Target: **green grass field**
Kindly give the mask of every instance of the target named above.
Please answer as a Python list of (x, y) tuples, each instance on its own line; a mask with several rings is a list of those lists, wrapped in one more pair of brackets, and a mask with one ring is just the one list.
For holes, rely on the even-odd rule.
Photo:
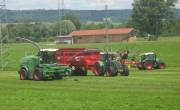
[[(32, 80), (28, 80), (24, 81), (20, 80), (17, 71), (19, 63), (20, 58), (24, 56), (25, 51), (30, 53), (31, 52), (35, 54), (38, 50), (30, 44), (26, 43), (16, 44), (12, 44), (10, 49), (11, 53), (11, 64), (7, 71), (0, 71), (0, 110), (179, 110), (180, 108), (180, 49), (179, 51), (180, 43), (180, 38), (166, 38), (159, 41), (151, 42), (143, 41), (143, 40), (136, 43), (114, 43), (109, 45), (112, 50), (116, 50), (123, 47), (130, 46), (136, 46), (140, 48), (142, 52), (156, 52), (159, 58), (163, 59), (167, 65), (167, 68), (162, 70), (140, 71), (135, 68), (130, 69), (130, 75), (127, 77), (123, 77), (119, 76), (115, 77), (96, 77), (90, 72), (88, 72), (88, 76), (83, 77), (75, 76), (69, 77), (65, 77), (61, 80), (36, 81)], [(40, 43), (45, 48), (51, 48), (58, 47), (56, 48), (69, 47), (90, 47), (103, 48), (105, 44), (92, 44), (70, 45), (57, 45), (53, 46), (45, 45), (48, 43)]]

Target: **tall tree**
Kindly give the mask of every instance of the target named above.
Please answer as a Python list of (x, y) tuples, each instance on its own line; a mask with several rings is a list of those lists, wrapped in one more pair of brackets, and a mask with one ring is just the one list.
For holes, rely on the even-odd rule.
[(174, 14), (171, 9), (175, 6), (175, 3), (179, 0), (134, 0), (133, 7), (133, 12), (132, 19), (134, 23), (132, 24), (136, 25), (134, 27), (138, 29), (136, 30), (139, 30), (141, 34), (144, 33), (152, 34), (157, 36), (157, 37), (161, 35), (163, 31), (163, 24), (164, 26), (167, 22), (170, 27), (174, 27), (171, 25), (175, 25), (174, 20), (175, 22), (175, 18)]
[(60, 21), (55, 24), (54, 30), (56, 33), (56, 35), (67, 35), (71, 33), (72, 31), (76, 30), (76, 28), (72, 21), (68, 20), (62, 20)]
[(78, 18), (73, 14), (64, 14), (66, 15), (62, 16), (62, 20), (68, 20), (72, 21), (72, 22), (76, 27), (76, 28), (78, 31), (81, 27), (81, 23), (79, 18)]

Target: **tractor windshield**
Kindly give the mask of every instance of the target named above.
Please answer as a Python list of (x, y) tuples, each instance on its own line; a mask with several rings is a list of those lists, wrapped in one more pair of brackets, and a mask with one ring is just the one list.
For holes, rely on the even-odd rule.
[(107, 59), (111, 60), (115, 60), (119, 61), (120, 59), (119, 53), (118, 55), (116, 52), (109, 52), (107, 53), (101, 53), (101, 60), (105, 61), (103, 60)]
[(41, 63), (45, 63), (49, 64), (53, 63), (53, 56), (52, 52), (46, 51), (41, 51), (41, 56), (42, 60), (41, 58)]
[(148, 60), (156, 60), (156, 55), (154, 54), (144, 54), (142, 55), (141, 56), (141, 61)]

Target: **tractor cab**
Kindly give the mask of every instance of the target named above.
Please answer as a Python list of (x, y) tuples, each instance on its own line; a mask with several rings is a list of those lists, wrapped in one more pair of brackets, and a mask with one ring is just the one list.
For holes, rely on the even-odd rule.
[(142, 62), (147, 60), (156, 61), (156, 54), (151, 52), (147, 53), (144, 53), (140, 55), (140, 61)]
[(118, 53), (114, 52), (109, 52), (107, 53), (100, 53), (100, 59), (104, 61), (106, 60), (106, 59), (119, 61), (120, 59), (120, 57)]
[(41, 57), (40, 62), (41, 64), (45, 63), (46, 64), (51, 64), (55, 62), (54, 59), (55, 61), (55, 54), (56, 50), (59, 50), (57, 49), (41, 49), (39, 54), (40, 54)]

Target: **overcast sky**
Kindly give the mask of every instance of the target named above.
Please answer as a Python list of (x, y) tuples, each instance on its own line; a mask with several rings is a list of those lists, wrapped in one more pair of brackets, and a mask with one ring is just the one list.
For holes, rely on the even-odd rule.
[[(108, 9), (132, 9), (131, 3), (132, 4), (134, 0), (64, 0), (65, 9), (82, 10), (104, 10), (106, 4), (108, 5)], [(6, 0), (6, 8), (8, 9), (17, 10), (21, 10), (38, 9), (58, 9), (58, 0)], [(176, 6), (176, 8), (180, 8), (180, 0), (179, 1), (179, 2)]]

